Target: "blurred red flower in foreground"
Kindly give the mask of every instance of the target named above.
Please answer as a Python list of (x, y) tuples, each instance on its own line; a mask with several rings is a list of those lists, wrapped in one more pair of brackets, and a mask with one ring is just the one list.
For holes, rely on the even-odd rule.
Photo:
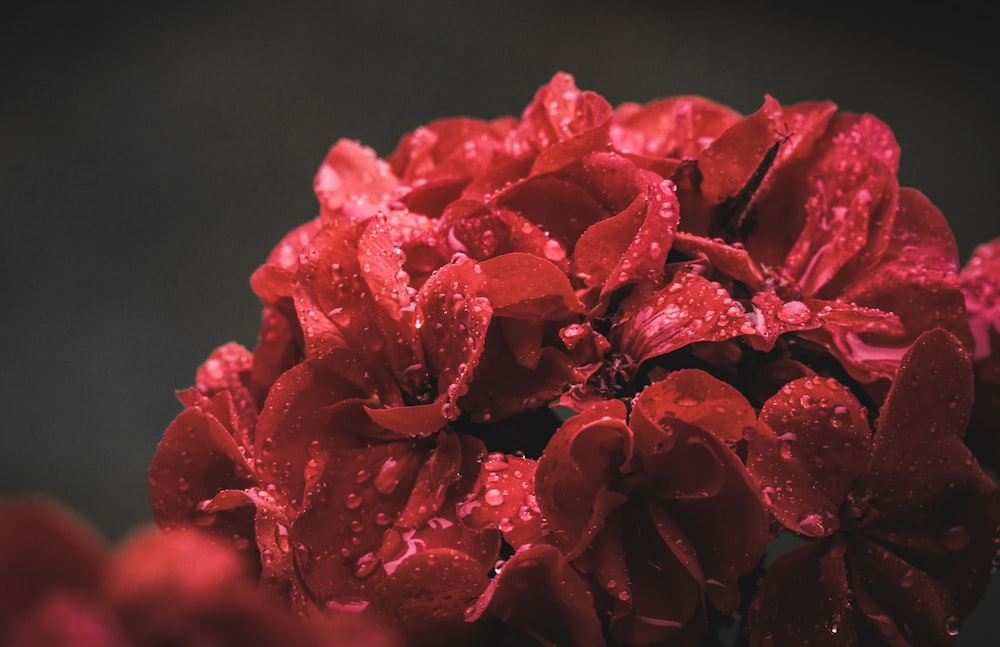
[[(679, 97), (618, 108), (558, 73), (517, 119), (443, 119), (408, 133), (385, 161), (357, 142), (342, 140), (331, 148), (314, 180), (319, 214), (287, 234), (250, 280), (264, 307), (259, 342), (253, 353), (235, 343), (219, 347), (197, 371), (195, 386), (178, 394), (185, 409), (167, 429), (149, 471), (154, 518), (167, 531), (191, 527), (234, 549), (282, 607), (313, 620), (348, 612), (395, 630), (404, 644), (693, 645), (720, 626), (752, 616), (749, 636), (755, 643), (917, 643), (919, 635), (946, 645), (989, 581), (999, 512), (994, 488), (961, 443), (974, 393), (966, 356), (975, 349), (977, 437), (985, 448), (996, 446), (993, 358), (997, 275), (989, 247), (959, 277), (957, 248), (943, 215), (921, 194), (896, 183), (899, 148), (887, 126), (870, 115), (839, 113), (831, 102), (782, 106), (772, 98), (748, 117), (701, 97)], [(759, 583), (766, 543), (783, 528), (820, 540), (775, 560)]]
[(333, 615), (308, 625), (293, 617), (263, 593), (235, 553), (194, 532), (163, 533), (153, 528), (138, 532), (111, 554), (92, 530), (67, 511), (43, 500), (0, 501), (0, 643), (8, 647), (127, 647), (145, 645), (176, 646), (328, 646), (361, 644), (384, 647), (396, 644), (390, 634), (350, 614)]

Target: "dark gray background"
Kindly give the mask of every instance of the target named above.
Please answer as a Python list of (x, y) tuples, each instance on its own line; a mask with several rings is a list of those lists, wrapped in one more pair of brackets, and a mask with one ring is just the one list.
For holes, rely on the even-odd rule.
[[(993, 100), (998, 42), (985, 16), (961, 1), (922, 10), (854, 0), (804, 8), (795, 2), (491, 2), (302, 2), (281, 10), (253, 2), (171, 3), (164, 9), (101, 2), (8, 9), (0, 21), (0, 253), (3, 310), (0, 314), (0, 494), (39, 492), (54, 496), (81, 512), (112, 540), (149, 518), (145, 473), (161, 432), (180, 410), (172, 391), (190, 384), (196, 367), (215, 346), (232, 339), (254, 346), (259, 310), (247, 278), (285, 231), (316, 214), (312, 177), (329, 146), (339, 137), (356, 138), (386, 156), (404, 132), (435, 118), (463, 114), (487, 118), (519, 113), (554, 72), (562, 69), (615, 104), (677, 94), (701, 94), (751, 113), (768, 92), (783, 102), (830, 98), (846, 110), (872, 112), (893, 126), (902, 148), (901, 182), (922, 189), (950, 218), (965, 260), (975, 244), (1000, 234), (1000, 221), (994, 215), (1000, 137)], [(1000, 607), (1000, 593), (994, 593), (966, 625), (962, 645), (973, 645)]]

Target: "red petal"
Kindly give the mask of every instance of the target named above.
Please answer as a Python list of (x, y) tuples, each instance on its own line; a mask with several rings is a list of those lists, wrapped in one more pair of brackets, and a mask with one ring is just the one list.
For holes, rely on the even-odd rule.
[(673, 372), (644, 390), (637, 404), (648, 418), (655, 421), (671, 418), (683, 421), (710, 433), (720, 440), (734, 442), (742, 439), (746, 428), (756, 426), (757, 413), (738, 390), (703, 371), (695, 369), (688, 369)]
[(565, 274), (549, 261), (530, 254), (512, 253), (493, 258), (478, 265), (487, 281), (480, 294), (489, 299), (496, 316), (532, 319), (562, 319), (575, 314), (583, 314), (583, 307), (577, 299), (570, 283)]
[[(797, 241), (784, 259), (784, 272), (795, 279), (805, 296), (814, 296), (851, 260), (866, 247), (876, 258), (888, 242), (889, 229), (896, 211), (898, 187), (893, 169), (886, 165), (881, 156), (877, 158), (868, 150), (862, 147), (869, 120), (845, 113), (834, 118), (825, 134), (818, 158), (813, 161), (806, 176), (797, 180), (808, 193), (801, 196), (805, 201), (796, 208), (805, 210), (805, 222)], [(885, 136), (891, 138), (891, 133), (885, 128)]]
[(465, 180), (486, 170), (493, 163), (493, 156), (502, 150), (504, 136), (513, 125), (513, 120), (501, 120), (490, 122), (462, 117), (439, 120), (418, 128), (402, 138), (396, 150), (387, 160), (398, 177), (411, 184), (420, 181), (447, 179)]
[(678, 96), (654, 101), (642, 106), (630, 103), (621, 105), (615, 110), (615, 124), (612, 128), (611, 134), (616, 147), (623, 152), (652, 157), (695, 158), (714, 139), (740, 119), (740, 115), (733, 110), (703, 97), (693, 96)]
[(496, 452), (488, 455), (482, 464), (477, 481), (468, 498), (459, 505), (458, 514), (463, 523), (473, 529), (496, 528), (502, 532), (505, 540), (515, 548), (525, 545), (544, 543), (540, 513), (534, 492), (534, 477), (537, 461)]
[(756, 169), (761, 159), (778, 138), (776, 127), (780, 122), (782, 114), (781, 106), (772, 97), (766, 97), (764, 105), (755, 113), (737, 122), (725, 131), (706, 149), (698, 157), (698, 166), (703, 178), (700, 191), (709, 204), (718, 204), (739, 192)]
[(449, 548), (439, 548), (421, 552), (408, 558), (375, 589), (373, 598), (365, 613), (388, 621), (409, 639), (406, 644), (416, 646), (447, 646), (459, 644), (476, 644), (483, 627), (465, 622), (465, 613), (487, 586), (488, 580), (480, 565), (463, 553)]
[(512, 320), (500, 318), (501, 326), (493, 328), (487, 335), (487, 341), (476, 378), (467, 394), (461, 401), (462, 410), (468, 411), (474, 422), (486, 422), (495, 421), (527, 411), (534, 411), (558, 398), (566, 384), (572, 384), (582, 380), (572, 359), (552, 346), (535, 346), (533, 366), (525, 366), (515, 352), (509, 348), (503, 335), (504, 323)]
[(613, 113), (612, 108), (604, 98), (592, 92), (582, 92), (577, 89), (573, 77), (564, 73), (557, 73), (549, 83), (538, 90), (533, 101), (526, 109), (522, 118), (521, 130), (542, 149), (587, 133), (587, 132), (609, 124)]
[(838, 647), (844, 645), (860, 644), (855, 626), (850, 597), (852, 593), (844, 562), (844, 547), (842, 543), (815, 542), (780, 555), (769, 567), (750, 609), (749, 620), (750, 645), (765, 647), (784, 645), (812, 645)]
[(262, 321), (259, 336), (259, 342), (254, 351), (252, 373), (250, 377), (248, 387), (258, 407), (262, 406), (268, 392), (280, 375), (302, 360), (302, 332), (298, 327), (293, 308), (289, 302), (285, 307), (264, 306), (262, 313)]
[(324, 218), (331, 218), (342, 214), (354, 219), (364, 219), (375, 214), (380, 205), (384, 204), (397, 188), (398, 181), (387, 163), (377, 158), (374, 151), (351, 140), (341, 139), (329, 151), (314, 180), (314, 189), (319, 200)]
[(251, 475), (251, 467), (230, 433), (215, 417), (196, 409), (189, 409), (181, 414), (170, 424), (158, 446), (150, 468), (149, 483), (154, 518), (161, 527), (168, 528), (199, 523), (205, 520), (205, 513), (198, 508), (200, 503), (211, 499), (221, 491), (231, 489), (240, 490), (257, 484)]
[(456, 403), (468, 390), (468, 385), (479, 362), (493, 310), (490, 300), (481, 296), (487, 279), (479, 264), (466, 257), (457, 260), (435, 272), (423, 285), (416, 299), (417, 309), (416, 325), (426, 358), (426, 365), (437, 386), (437, 402), (441, 404), (441, 415), (453, 421), (459, 413)]
[(282, 240), (271, 252), (264, 264), (253, 273), (250, 280), (251, 286), (259, 298), (266, 303), (273, 303), (283, 298), (291, 297), (292, 291), (291, 282), (298, 268), (301, 254), (318, 231), (323, 227), (320, 218), (315, 218), (295, 228), (284, 236)]
[[(551, 546), (541, 544), (520, 549), (503, 566), (502, 570), (467, 614), (467, 620), (487, 624), (490, 636), (496, 636), (506, 629), (508, 637), (522, 644), (529, 639), (541, 645), (575, 645), (579, 647), (601, 647), (605, 644), (590, 593), (584, 580), (566, 561), (559, 551)], [(502, 628), (493, 623), (503, 624)]]
[(954, 644), (960, 623), (942, 585), (913, 567), (885, 548), (869, 540), (860, 537), (851, 542), (848, 562), (858, 612), (882, 640), (890, 644), (916, 644), (932, 646), (948, 646)]
[(1000, 355), (1000, 349), (995, 349), (991, 343), (991, 331), (1000, 333), (1000, 237), (992, 241), (977, 246), (970, 260), (962, 270), (960, 280), (960, 286), (965, 297), (970, 327), (975, 340), (975, 351), (973, 359), (977, 361)]
[(787, 384), (762, 407), (760, 428), (748, 438), (747, 468), (763, 492), (765, 502), (774, 514), (787, 528), (805, 535), (817, 537), (829, 535), (840, 527), (838, 517), (842, 503), (853, 482), (864, 470), (871, 452), (870, 427), (861, 406), (848, 389), (831, 378), (802, 378)]
[[(673, 184), (652, 173), (637, 170), (630, 165), (616, 171), (630, 175), (631, 183), (637, 185), (636, 197), (629, 206), (616, 215), (590, 226), (580, 237), (574, 251), (575, 272), (590, 287), (600, 287), (601, 298), (606, 300), (613, 291), (629, 283), (639, 280), (657, 278), (661, 273), (677, 227), (679, 210)], [(609, 165), (600, 165), (601, 170), (609, 171)]]
[(584, 412), (567, 420), (553, 436), (539, 460), (535, 478), (535, 488), (538, 504), (551, 530), (549, 541), (562, 549), (571, 560), (585, 549), (608, 515), (626, 500), (626, 496), (614, 490), (620, 477), (620, 471), (631, 457), (631, 432), (624, 422), (625, 409), (621, 402), (613, 400), (599, 404)]
[(577, 182), (553, 176), (537, 176), (515, 184), (495, 197), (497, 207), (511, 211), (538, 227), (561, 245), (561, 253), (557, 247), (551, 247), (550, 255), (557, 259), (564, 254), (571, 254), (573, 246), (580, 235), (588, 226), (609, 216), (605, 209), (586, 188)]
[(435, 439), (435, 446), (428, 453), (419, 471), (410, 496), (405, 506), (400, 512), (394, 524), (397, 528), (414, 528), (422, 525), (437, 514), (445, 500), (446, 492), (459, 477), (459, 469), (462, 459), (462, 447), (456, 434), (447, 427), (438, 433)]
[(747, 321), (742, 307), (731, 298), (728, 292), (717, 283), (713, 283), (694, 273), (679, 271), (670, 284), (654, 292), (648, 284), (640, 284), (622, 304), (618, 320), (612, 328), (612, 344), (621, 351), (628, 354), (639, 364), (647, 359), (671, 352), (694, 342), (705, 341), (721, 341), (756, 330)]
[[(316, 464), (323, 452), (334, 448), (355, 446), (363, 440), (359, 436), (367, 433), (363, 421), (347, 417), (350, 407), (358, 405), (356, 399), (364, 394), (340, 374), (340, 363), (333, 361), (306, 360), (286, 373), (277, 381), (269, 394), (257, 426), (254, 453), (256, 471), (261, 483), (274, 485), (281, 496), (294, 506), (302, 505), (302, 497), (309, 484), (308, 474), (316, 471)], [(339, 429), (337, 434), (329, 433), (332, 428)]]
[(713, 269), (744, 284), (754, 291), (764, 282), (764, 276), (759, 266), (744, 248), (738, 248), (727, 244), (717, 239), (711, 239), (678, 230), (673, 243), (673, 249), (694, 259), (705, 259), (710, 263)]

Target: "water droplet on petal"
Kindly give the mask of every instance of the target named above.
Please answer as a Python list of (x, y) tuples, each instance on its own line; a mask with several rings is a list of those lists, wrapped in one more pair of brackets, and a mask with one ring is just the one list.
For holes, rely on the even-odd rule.
[(488, 490), (487, 490), (484, 496), (484, 501), (491, 506), (499, 506), (503, 504), (504, 498), (500, 490), (493, 488)]

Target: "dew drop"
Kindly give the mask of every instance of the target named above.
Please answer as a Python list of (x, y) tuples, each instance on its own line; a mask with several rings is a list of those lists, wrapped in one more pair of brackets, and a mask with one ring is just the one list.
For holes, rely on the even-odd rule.
[(485, 492), (484, 500), (488, 505), (496, 507), (502, 505), (504, 501), (503, 495), (498, 489), (492, 488)]

